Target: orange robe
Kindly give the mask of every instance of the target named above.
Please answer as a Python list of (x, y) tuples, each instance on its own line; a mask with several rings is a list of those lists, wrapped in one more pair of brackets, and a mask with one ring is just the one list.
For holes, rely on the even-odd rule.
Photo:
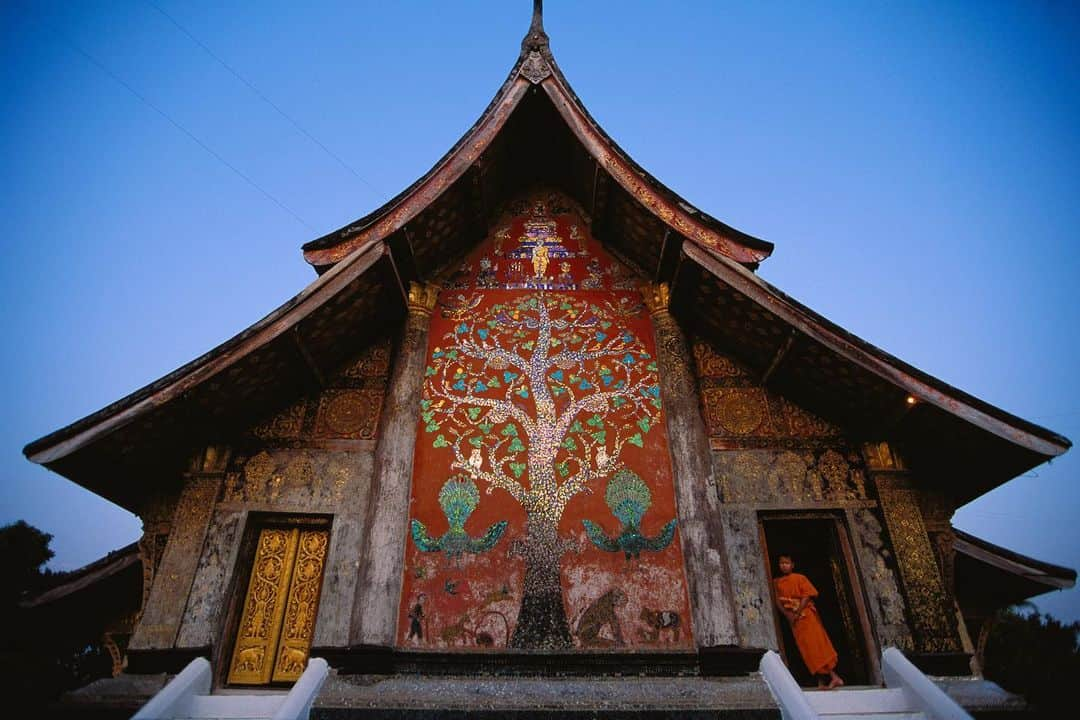
[[(802, 657), (808, 669), (815, 675), (826, 675), (836, 668), (838, 656), (821, 622), (812, 599), (803, 610), (801, 616), (792, 625), (793, 634)], [(793, 610), (802, 598), (815, 598), (819, 593), (804, 575), (793, 572), (775, 579), (774, 584), (779, 602), (783, 607)]]

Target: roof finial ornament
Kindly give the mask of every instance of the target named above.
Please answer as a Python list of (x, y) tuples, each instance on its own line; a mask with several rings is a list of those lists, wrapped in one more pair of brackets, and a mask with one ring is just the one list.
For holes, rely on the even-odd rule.
[(549, 39), (543, 27), (543, 0), (533, 0), (533, 9), (532, 18), (529, 30), (522, 42), (522, 51), (537, 50), (548, 47)]
[(529, 30), (522, 42), (522, 47), (519, 74), (536, 86), (552, 74), (551, 68), (545, 55), (550, 56), (549, 39), (543, 27), (543, 0), (534, 0), (534, 5), (532, 19)]

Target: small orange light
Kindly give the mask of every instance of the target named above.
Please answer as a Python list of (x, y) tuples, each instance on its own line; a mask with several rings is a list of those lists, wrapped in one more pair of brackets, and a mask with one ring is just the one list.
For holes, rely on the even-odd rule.
[(908, 395), (906, 399), (907, 404), (909, 405), (913, 405), (917, 403), (917, 399), (913, 396), (912, 395)]

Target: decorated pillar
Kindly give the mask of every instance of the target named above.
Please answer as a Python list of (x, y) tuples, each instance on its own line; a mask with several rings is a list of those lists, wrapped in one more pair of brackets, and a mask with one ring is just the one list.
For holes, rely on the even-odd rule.
[(920, 507), (920, 492), (912, 485), (910, 476), (893, 451), (883, 443), (877, 445), (877, 452), (867, 452), (867, 461), (877, 490), (883, 516), (893, 547), (912, 626), (916, 654), (960, 654), (962, 650), (954, 609), (942, 578), (935, 550)]
[(199, 454), (192, 464), (173, 516), (167, 542), (156, 572), (152, 576), (152, 585), (142, 610), (142, 614), (129, 645), (129, 650), (136, 651), (170, 650), (174, 648), (214, 508), (222, 482), (229, 454), (227, 449), (212, 445)]
[(718, 498), (712, 490), (711, 453), (705, 428), (698, 406), (689, 348), (681, 329), (669, 311), (670, 292), (667, 283), (642, 287), (642, 294), (652, 318), (656, 340), (661, 390), (664, 399), (666, 422), (674, 473), (679, 525), (685, 557), (696, 637), (700, 647), (735, 645), (738, 641)]
[(366, 538), (358, 569), (359, 580), (352, 612), (351, 645), (393, 645), (402, 577), (404, 542), (408, 517), (414, 450), (430, 318), (440, 290), (437, 285), (410, 283), (407, 319), (387, 393), (379, 438), (375, 454), (375, 470), (365, 524)]

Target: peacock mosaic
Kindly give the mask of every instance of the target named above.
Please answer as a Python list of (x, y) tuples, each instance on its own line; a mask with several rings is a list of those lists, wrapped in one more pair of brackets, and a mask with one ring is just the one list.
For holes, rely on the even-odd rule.
[(618, 650), (626, 648), (689, 649), (694, 646), (652, 325), (633, 274), (594, 244), (580, 212), (565, 196), (541, 191), (511, 205), (488, 240), (446, 278), (430, 328), (416, 449), (398, 640), (403, 648), (457, 650)]

